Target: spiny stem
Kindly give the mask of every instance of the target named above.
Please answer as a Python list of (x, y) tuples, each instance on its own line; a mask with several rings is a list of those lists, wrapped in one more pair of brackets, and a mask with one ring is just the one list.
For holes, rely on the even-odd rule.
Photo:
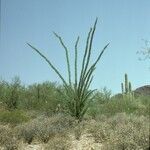
[(77, 48), (79, 40), (79, 35), (76, 41), (75, 48), (75, 86), (77, 89), (77, 81), (78, 83), (77, 78), (78, 78), (77, 75), (77, 63), (78, 53)]
[[(103, 49), (94, 63), (93, 63), (93, 65), (91, 65), (91, 67), (89, 68), (89, 70), (87, 70), (87, 73), (84, 75), (84, 77), (83, 77), (82, 82), (86, 84), (86, 82), (88, 82), (88, 80), (93, 72), (94, 72), (96, 64), (98, 63), (98, 61), (99, 61), (105, 50), (106, 50), (107, 47), (108, 47), (109, 43)], [(80, 89), (82, 91), (82, 86), (81, 87)], [(87, 81), (86, 80), (87, 80)], [(82, 85), (82, 84), (81, 85)]]
[(71, 77), (70, 64), (69, 57), (68, 50), (64, 43), (62, 39), (59, 35), (54, 32), (53, 32), (55, 36), (59, 39), (59, 41), (65, 50), (66, 56), (67, 65), (68, 71), (69, 81), (70, 86), (71, 84)]
[(109, 45), (111, 43), (108, 43), (103, 49), (101, 52), (93, 65), (96, 66), (96, 65), (102, 56), (104, 52)]
[(96, 20), (94, 24), (93, 31), (92, 29), (91, 37), (89, 43), (89, 47), (87, 59), (86, 64), (83, 75), (84, 76), (87, 70), (89, 64), (91, 53), (93, 40), (94, 35), (96, 27), (97, 21), (98, 20), (96, 17)]
[(86, 43), (86, 46), (83, 58), (81, 71), (79, 83), (78, 87), (80, 87), (82, 82), (83, 74), (84, 69), (85, 65), (85, 62), (88, 50), (89, 41), (92, 30), (92, 28), (90, 28), (90, 31), (89, 31)]
[(63, 77), (62, 77), (60, 73), (57, 69), (58, 68), (54, 67), (54, 65), (48, 60), (46, 56), (45, 56), (37, 49), (31, 45), (32, 44), (26, 43), (34, 50), (44, 59), (45, 59), (45, 60), (55, 72), (60, 78), (63, 82), (66, 88), (67, 87), (68, 87), (67, 83)]
[(82, 72), (82, 74), (80, 84), (80, 89), (81, 87), (80, 91), (82, 91), (82, 87), (81, 86), (83, 83), (85, 79), (85, 77), (88, 67), (90, 60), (91, 53), (93, 40), (94, 35), (96, 27), (97, 21), (98, 20), (96, 17), (96, 21), (95, 21), (93, 29), (91, 30), (90, 31), (88, 35), (86, 46), (86, 55), (85, 56), (87, 55), (87, 57), (88, 58), (84, 57), (86, 60), (85, 66), (81, 69), (83, 69)]

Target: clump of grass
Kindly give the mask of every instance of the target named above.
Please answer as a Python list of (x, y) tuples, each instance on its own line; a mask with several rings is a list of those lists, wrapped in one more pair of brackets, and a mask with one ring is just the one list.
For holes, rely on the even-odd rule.
[(77, 65), (78, 59), (78, 50), (79, 36), (76, 41), (75, 46), (74, 70), (74, 74), (75, 78), (74, 77), (74, 82), (72, 82), (71, 77), (72, 77), (70, 64), (69, 53), (68, 49), (64, 43), (62, 38), (57, 34), (54, 31), (54, 34), (59, 41), (63, 48), (64, 48), (66, 56), (67, 67), (68, 75), (68, 82), (67, 82), (57, 68), (53, 65), (49, 59), (45, 56), (36, 48), (30, 44), (28, 42), (27, 44), (34, 50), (45, 60), (58, 76), (62, 81), (65, 88), (65, 92), (63, 94), (67, 100), (66, 103), (66, 107), (70, 114), (72, 116), (78, 119), (78, 120), (82, 120), (83, 117), (85, 113), (86, 113), (89, 106), (89, 104), (92, 98), (92, 95), (95, 90), (90, 90), (89, 88), (93, 79), (93, 73), (96, 68), (97, 63), (98, 63), (109, 44), (106, 45), (102, 50), (98, 56), (95, 60), (94, 63), (90, 64), (91, 54), (94, 35), (96, 29), (97, 19), (96, 20), (94, 26), (90, 30), (88, 34), (84, 54), (81, 65), (81, 71), (79, 77), (78, 74), (78, 63)]

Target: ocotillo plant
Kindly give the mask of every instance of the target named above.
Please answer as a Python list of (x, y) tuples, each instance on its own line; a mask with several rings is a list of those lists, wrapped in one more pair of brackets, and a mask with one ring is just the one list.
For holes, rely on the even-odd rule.
[(129, 75), (125, 74), (125, 83), (123, 83), (125, 84), (121, 83), (121, 88), (123, 97), (126, 97), (127, 99), (127, 97), (131, 99), (135, 98), (134, 97), (134, 92), (132, 91), (132, 87), (131, 82), (128, 82), (128, 76)]
[(84, 54), (82, 61), (82, 64), (79, 76), (78, 75), (78, 67), (77, 63), (78, 59), (78, 50), (79, 36), (76, 41), (75, 46), (74, 70), (74, 76), (75, 74), (74, 82), (72, 82), (71, 74), (70, 61), (69, 57), (69, 53), (68, 49), (64, 43), (62, 38), (58, 34), (54, 32), (54, 34), (64, 49), (65, 50), (67, 67), (68, 73), (68, 81), (65, 80), (65, 79), (56, 67), (52, 64), (50, 60), (45, 56), (36, 48), (30, 44), (28, 42), (27, 44), (41, 56), (49, 65), (55, 72), (62, 81), (65, 88), (65, 93), (62, 94), (66, 96), (67, 101), (66, 105), (68, 109), (70, 114), (80, 120), (82, 120), (83, 117), (87, 110), (89, 106), (89, 103), (92, 98), (92, 95), (95, 90), (90, 90), (89, 88), (93, 79), (93, 73), (96, 68), (96, 66), (103, 54), (107, 47), (108, 47), (109, 43), (105, 46), (99, 54), (98, 56), (93, 63), (94, 64), (89, 64), (90, 62), (92, 49), (92, 45), (95, 31), (97, 23), (97, 18), (94, 24), (94, 25), (90, 30), (87, 37), (85, 49)]

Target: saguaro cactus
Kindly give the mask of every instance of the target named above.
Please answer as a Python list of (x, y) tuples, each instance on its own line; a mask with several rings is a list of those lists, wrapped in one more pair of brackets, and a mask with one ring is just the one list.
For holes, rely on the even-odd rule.
[(124, 92), (124, 86), (122, 82), (121, 85), (122, 95)]
[(128, 76), (126, 73), (124, 77), (125, 77), (124, 83), (125, 81), (124, 85), (122, 82), (121, 84), (121, 88), (123, 97), (133, 99), (134, 97), (134, 92), (132, 91), (132, 87), (131, 82), (128, 82)]
[(125, 93), (127, 94), (129, 91), (128, 80), (128, 76), (129, 75), (125, 74)]
[(132, 92), (132, 86), (130, 81), (129, 84), (129, 92)]

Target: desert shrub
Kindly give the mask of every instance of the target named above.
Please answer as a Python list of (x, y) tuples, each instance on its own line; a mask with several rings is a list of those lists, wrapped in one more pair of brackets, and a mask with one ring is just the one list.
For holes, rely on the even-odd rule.
[(47, 82), (47, 81), (40, 84), (35, 84), (37, 83), (27, 86), (25, 86), (21, 85), (20, 79), (18, 77), (14, 77), (11, 83), (1, 80), (0, 81), (0, 104), (6, 107), (7, 109), (12, 110), (17, 108), (19, 109), (23, 109), (43, 111), (47, 111), (51, 113), (54, 113), (57, 107), (57, 105), (62, 103), (62, 101), (59, 91), (58, 93), (59, 86), (55, 83), (51, 82)]
[(88, 109), (86, 117), (89, 116), (87, 117), (92, 117), (93, 119), (97, 117), (97, 116), (101, 114), (100, 108), (101, 106), (106, 104), (109, 103), (110, 99), (111, 101), (111, 91), (109, 90), (105, 87), (104, 88), (100, 90), (95, 92), (93, 95), (94, 95), (93, 98), (92, 103), (90, 103), (89, 109)]
[(19, 97), (19, 93), (20, 83), (21, 83), (19, 77), (15, 77), (12, 79), (12, 83), (9, 84), (8, 88), (9, 92), (7, 96), (9, 97), (5, 100), (5, 102), (6, 104), (9, 109), (16, 109), (18, 106)]
[(23, 109), (33, 110), (37, 111), (46, 112), (48, 114), (54, 114), (56, 110), (58, 105), (61, 105), (62, 107), (62, 101), (59, 91), (58, 93), (59, 86), (55, 83), (46, 81), (40, 84), (34, 84), (30, 85), (24, 89), (24, 92), (22, 94), (22, 99), (20, 103), (20, 107)]
[(111, 98), (111, 91), (109, 90), (105, 87), (100, 90), (95, 92), (94, 95), (93, 99), (94, 103), (98, 104), (102, 104), (109, 101)]
[(29, 122), (29, 124), (25, 124), (17, 126), (15, 129), (15, 130), (17, 134), (16, 137), (17, 135), (17, 139), (22, 139), (29, 144), (31, 144), (31, 143), (33, 140), (35, 136), (35, 131), (36, 133), (35, 128), (35, 127), (37, 124), (32, 123), (34, 122)]
[(142, 95), (138, 97), (137, 100), (138, 100), (143, 104), (147, 106), (149, 106), (150, 104), (150, 96), (144, 96)]
[(148, 107), (150, 106), (146, 106), (139, 101), (135, 99), (135, 100), (126, 99), (120, 98), (112, 98), (112, 99), (102, 104), (93, 103), (89, 109), (88, 114), (94, 118), (95, 118), (100, 115), (104, 115), (103, 114), (108, 116), (112, 116), (118, 113), (124, 113), (124, 112), (128, 114), (132, 114), (133, 113), (139, 115), (147, 115), (149, 114)]
[(125, 112), (128, 113), (133, 113), (137, 108), (138, 110), (138, 106), (136, 102), (129, 99), (112, 99), (111, 101), (103, 105), (101, 105), (100, 109), (102, 113), (106, 113), (107, 115), (107, 113), (111, 115), (113, 115), (117, 113)]
[(1, 101), (3, 105), (8, 109), (14, 109), (18, 108), (18, 106), (20, 102), (21, 98), (21, 94), (23, 87), (21, 84), (21, 82), (19, 78), (20, 77), (15, 76), (12, 80), (11, 83), (4, 81), (5, 80), (0, 81), (0, 103)]
[(96, 143), (99, 143), (97, 142), (101, 143), (107, 140), (108, 140), (109, 137), (112, 131), (110, 130), (111, 128), (111, 124), (108, 124), (106, 121), (102, 123), (100, 122), (94, 122), (90, 123), (90, 127), (86, 127), (88, 128), (88, 132), (94, 137)]
[(1, 145), (4, 149), (5, 150), (17, 150), (18, 145), (17, 141), (12, 132), (11, 129), (6, 126), (4, 126), (0, 125), (0, 147)]
[(118, 113), (122, 113), (124, 112), (128, 114), (132, 114), (133, 113), (140, 116), (141, 115), (147, 116), (150, 115), (150, 110), (149, 112), (150, 106), (150, 98), (147, 94), (147, 96), (142, 95), (136, 98), (132, 99), (129, 97), (122, 97), (121, 93), (120, 95), (112, 96), (111, 98), (111, 92), (105, 88), (103, 90), (93, 93), (95, 94), (93, 98), (93, 104), (92, 102), (89, 108), (87, 114), (93, 118), (95, 118), (99, 116), (99, 115), (103, 115), (103, 114), (108, 116), (112, 116)]
[(111, 99), (111, 91), (109, 90), (105, 87), (104, 88), (100, 90), (95, 92), (93, 95), (94, 95), (93, 98), (92, 103), (91, 103), (87, 112), (87, 114), (93, 118), (94, 118), (98, 115), (100, 114), (100, 110), (99, 110), (102, 104), (109, 103), (109, 102)]
[(92, 107), (91, 105), (87, 113), (86, 118), (88, 114), (88, 117), (92, 117), (93, 119), (97, 117), (99, 114), (99, 107), (97, 105), (93, 105), (92, 103)]
[[(141, 105), (140, 109), (141, 107), (140, 111), (135, 112), (138, 114), (141, 114), (149, 116), (150, 114), (150, 110), (149, 112), (150, 108), (150, 96), (139, 96), (136, 100), (139, 104), (140, 107)], [(142, 108), (143, 108), (143, 109), (142, 110)]]
[(29, 120), (29, 116), (28, 118), (25, 113), (23, 111), (17, 110), (11, 111), (3, 110), (5, 111), (1, 111), (0, 114), (0, 122), (3, 123), (9, 123), (13, 125), (25, 122)]
[(19, 139), (22, 138), (28, 143), (30, 144), (34, 139), (42, 142), (46, 143), (56, 135), (58, 134), (62, 135), (61, 134), (68, 131), (73, 125), (74, 120), (71, 118), (60, 115), (58, 115), (49, 118), (45, 116), (40, 117), (33, 120), (21, 126), (19, 126), (15, 129), (19, 131), (17, 136), (18, 136)]
[(73, 119), (69, 117), (70, 118), (61, 115), (59, 116), (60, 115), (52, 117), (49, 119), (42, 120), (44, 121), (40, 124), (39, 124), (36, 135), (37, 135), (37, 138), (41, 141), (46, 143), (47, 142), (57, 134), (61, 135), (62, 134), (66, 132), (68, 132), (68, 131), (73, 125), (73, 121), (74, 121)]
[(103, 121), (98, 121), (91, 125), (92, 124), (88, 125), (91, 127), (88, 127), (88, 132), (92, 134), (95, 139), (96, 143), (97, 142), (103, 143), (103, 149), (111, 150), (112, 149), (116, 150), (125, 149), (144, 149), (148, 148), (149, 144), (149, 122), (148, 118), (143, 116), (139, 117), (138, 117), (134, 115), (129, 115), (131, 116), (124, 114), (116, 114), (118, 115), (105, 119), (103, 117)]
[(8, 98), (9, 92), (9, 88), (8, 90), (9, 86), (9, 83), (3, 80), (1, 80), (0, 83), (0, 101), (2, 106), (3, 104), (3, 106), (7, 104), (5, 103), (9, 97)]

